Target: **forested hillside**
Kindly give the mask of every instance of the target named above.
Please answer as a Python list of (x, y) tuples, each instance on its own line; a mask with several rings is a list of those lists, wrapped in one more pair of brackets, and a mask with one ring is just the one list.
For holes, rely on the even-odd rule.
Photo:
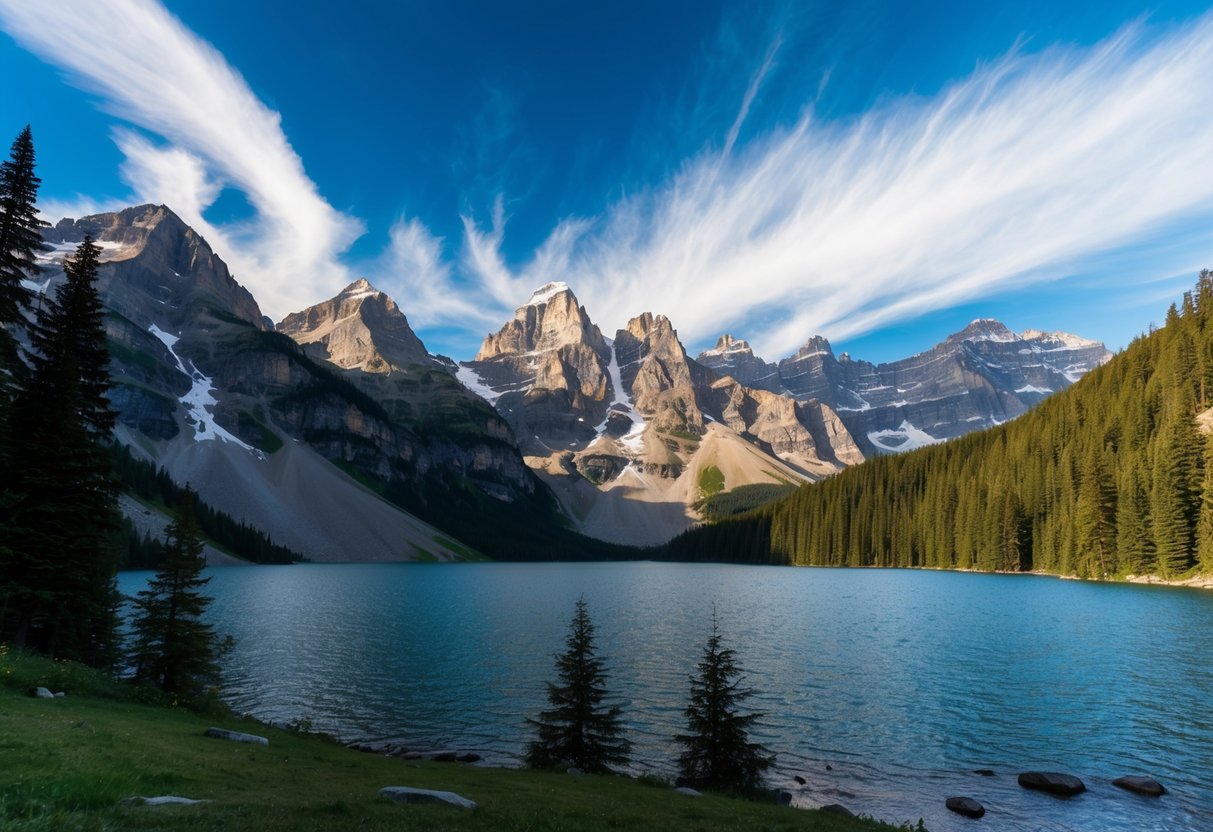
[(1213, 443), (1199, 425), (1213, 395), (1213, 274), (1206, 269), (1179, 308), (1171, 306), (1164, 327), (1136, 339), (1125, 351), (1067, 391), (1053, 396), (1011, 424), (904, 455), (879, 457), (744, 516), (689, 531), (669, 543), (670, 558), (844, 566), (889, 566), (1049, 572), (1090, 577), (1154, 574), (1170, 580), (1194, 571), (1213, 573)]

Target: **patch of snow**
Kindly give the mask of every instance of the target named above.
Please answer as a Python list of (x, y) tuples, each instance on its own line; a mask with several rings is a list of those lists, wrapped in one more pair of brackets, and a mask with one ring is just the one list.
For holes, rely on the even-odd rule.
[(847, 392), (857, 400), (860, 404), (858, 407), (839, 407), (835, 408), (836, 411), (855, 412), (861, 412), (869, 410), (873, 407), (871, 404), (860, 396), (855, 391), (847, 390)]
[[(869, 432), (866, 436), (874, 445), (883, 450), (895, 452), (909, 451), (938, 443), (942, 441), (919, 429), (913, 425), (907, 420), (903, 420), (898, 429)], [(890, 444), (888, 440), (901, 440), (895, 444)]]
[(642, 437), (646, 424), (644, 418), (633, 406), (630, 398), (623, 386), (620, 367), (613, 341), (608, 341), (610, 353), (608, 372), (615, 398), (609, 403), (606, 417), (595, 429), (598, 438), (606, 432), (611, 412), (621, 412), (631, 420), (632, 426), (625, 435), (617, 441), (632, 453), (640, 453), (644, 450)]
[(1029, 384), (1015, 390), (1016, 393), (1023, 393), (1046, 394), (1052, 393), (1053, 389), (1039, 387)]
[(467, 389), (484, 399), (491, 405), (495, 405), (495, 403), (505, 391), (498, 392), (489, 387), (480, 377), (473, 368), (464, 363), (457, 365), (456, 378)]
[(890, 407), (904, 407), (910, 404), (908, 401), (903, 399), (890, 403)]
[(194, 427), (196, 441), (220, 440), (232, 443), (255, 454), (260, 458), (265, 458), (260, 451), (245, 443), (218, 424), (215, 420), (211, 409), (218, 403), (213, 394), (214, 389), (212, 380), (198, 371), (191, 360), (187, 368), (186, 362), (175, 352), (175, 345), (180, 338), (160, 329), (153, 323), (148, 331), (164, 344), (176, 362), (179, 370), (190, 378), (192, 383), (191, 389), (180, 398)]
[(1062, 344), (1068, 349), (1074, 349), (1099, 346), (1100, 342), (1061, 331), (1045, 332), (1034, 329), (1028, 329), (1019, 335), (1023, 340), (1036, 340), (1057, 342)]
[(564, 281), (554, 281), (548, 283), (534, 291), (525, 305), (528, 306), (545, 304), (558, 294), (569, 290), (569, 286)]

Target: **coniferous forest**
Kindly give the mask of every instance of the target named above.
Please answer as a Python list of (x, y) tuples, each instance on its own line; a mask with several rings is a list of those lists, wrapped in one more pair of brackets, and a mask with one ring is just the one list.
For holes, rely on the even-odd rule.
[(1205, 270), (1179, 307), (1171, 306), (1163, 327), (1135, 339), (1122, 353), (1066, 391), (1049, 398), (1023, 417), (995, 429), (903, 455), (877, 457), (748, 514), (693, 529), (671, 541), (666, 552), (672, 559), (836, 566), (915, 567), (996, 571), (1036, 571), (1092, 578), (1156, 575), (1169, 581), (1193, 573), (1213, 573), (1213, 444), (1200, 418), (1213, 404), (1213, 273)]

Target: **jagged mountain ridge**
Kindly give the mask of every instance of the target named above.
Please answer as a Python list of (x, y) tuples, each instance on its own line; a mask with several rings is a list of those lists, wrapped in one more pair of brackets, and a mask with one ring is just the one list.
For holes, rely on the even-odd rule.
[(498, 332), (488, 335), (474, 360), (460, 364), (456, 376), (497, 408), (513, 427), (528, 462), (559, 497), (580, 530), (591, 535), (638, 544), (660, 543), (698, 519), (694, 506), (706, 493), (699, 482), (709, 468), (730, 488), (743, 484), (801, 482), (817, 479), (863, 459), (837, 414), (824, 403), (799, 401), (742, 385), (689, 358), (668, 317), (643, 312), (607, 340), (565, 283), (552, 283), (538, 289)]
[(206, 242), (166, 207), (149, 205), (62, 222), (47, 231), (41, 261), (48, 278), (41, 291), (62, 277), (62, 260), (88, 232), (103, 249), (99, 281), (111, 351), (112, 400), (120, 416), (118, 437), (139, 454), (164, 466), (178, 483), (191, 482), (209, 504), (270, 533), (278, 541), (316, 560), (448, 559), (467, 549), (432, 527), (382, 500), (354, 478), (363, 476), (409, 498), (425, 514), (427, 499), (439, 503), (452, 487), (496, 501), (534, 500), (539, 485), (523, 462), (504, 419), (457, 383), (424, 349), (393, 302), (369, 286), (356, 286), (292, 318), (303, 346), (270, 329), (253, 296), (238, 283)]
[(879, 364), (853, 359), (845, 354), (836, 357), (830, 343), (820, 335), (809, 339), (797, 352), (774, 365), (755, 356), (746, 341), (723, 335), (713, 349), (699, 353), (700, 363), (738, 378), (740, 382), (795, 398), (821, 400), (835, 409), (866, 453), (906, 450), (959, 436), (974, 430), (994, 426), (1020, 415), (1049, 394), (1065, 388), (1112, 356), (1103, 344), (1066, 333), (1029, 330), (1017, 335), (995, 319), (979, 319), (926, 352), (893, 362)]

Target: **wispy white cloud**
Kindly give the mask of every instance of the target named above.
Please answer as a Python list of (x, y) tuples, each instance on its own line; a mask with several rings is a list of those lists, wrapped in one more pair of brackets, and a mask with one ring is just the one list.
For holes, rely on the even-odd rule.
[[(329, 296), (349, 275), (337, 257), (363, 232), (361, 222), (332, 208), (319, 194), (281, 128), (279, 115), (262, 104), (219, 52), (187, 29), (155, 0), (113, 0), (103, 3), (84, 3), (71, 0), (0, 0), (0, 24), (22, 45), (67, 72), (73, 82), (99, 95), (109, 112), (167, 141), (160, 146), (129, 130), (116, 131), (115, 138), (126, 157), (122, 172), (137, 199), (166, 203), (202, 232), (230, 263), (238, 278), (250, 287), (268, 313), (276, 317)], [(256, 213), (252, 220), (217, 228), (206, 222), (202, 213), (225, 187), (235, 187), (245, 194)]]
[[(560, 223), (548, 243), (561, 257), (538, 257), (512, 271), (500, 253), (506, 225), (499, 210), (487, 230), (466, 219), (466, 248), (459, 270), (481, 307), (505, 309), (524, 300), (530, 287), (552, 279), (567, 279), (604, 329), (615, 328), (642, 310), (667, 313), (689, 342), (709, 338), (725, 327), (743, 330), (767, 356), (785, 355), (814, 332), (840, 339), (1021, 284), (1067, 276), (1084, 260), (1129, 246), (1149, 247), (1153, 236), (1213, 213), (1213, 14), (1185, 28), (1160, 34), (1136, 24), (1090, 49), (1056, 48), (1034, 55), (1011, 53), (929, 99), (896, 100), (847, 123), (819, 123), (810, 112), (797, 123), (735, 148), (731, 156), (709, 149), (687, 162), (667, 183), (609, 206), (597, 220)], [(772, 58), (772, 51), (748, 89), (725, 146), (730, 146)], [(1193, 246), (1177, 245), (1172, 233), (1165, 244), (1167, 255), (1193, 260)]]

